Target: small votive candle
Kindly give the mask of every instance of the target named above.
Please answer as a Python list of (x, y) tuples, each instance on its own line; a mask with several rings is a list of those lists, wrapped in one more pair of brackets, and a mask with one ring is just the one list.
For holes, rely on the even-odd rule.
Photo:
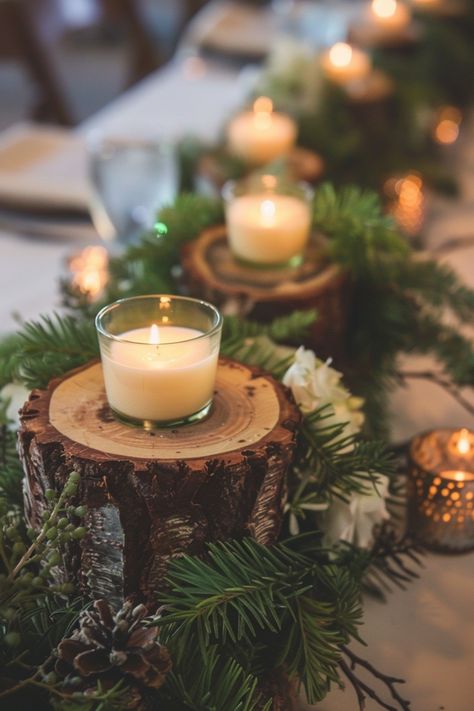
[(411, 22), (411, 14), (409, 8), (404, 4), (395, 0), (372, 0), (368, 17), (369, 21), (377, 30), (381, 35), (390, 36), (403, 34)]
[(171, 295), (149, 295), (120, 300), (102, 309), (96, 317), (106, 395), (111, 409), (120, 420), (147, 428), (184, 424), (201, 419), (209, 412), (212, 402), (218, 360), (222, 323), (222, 317), (215, 307), (203, 301)]
[(414, 438), (410, 447), (410, 461), (408, 511), (408, 523), (411, 530), (427, 547), (446, 552), (461, 552), (474, 548), (474, 433), (466, 429), (454, 430), (433, 430)]
[(310, 232), (311, 222), (311, 203), (314, 191), (305, 183), (287, 183), (272, 175), (263, 175), (248, 181), (239, 183), (229, 182), (224, 186), (223, 193), (226, 204), (226, 220), (229, 244), (234, 257), (250, 266), (261, 267), (273, 267), (296, 266), (301, 263)]
[(295, 121), (288, 115), (274, 111), (272, 101), (266, 97), (260, 97), (253, 103), (253, 110), (238, 114), (229, 124), (227, 130), (227, 138), (230, 152), (247, 162), (254, 165), (262, 165), (288, 153), (294, 145), (297, 137), (297, 129)]
[(345, 85), (350, 82), (363, 80), (371, 73), (371, 60), (367, 53), (344, 42), (338, 42), (321, 55), (321, 64), (325, 74), (328, 79), (340, 85)]

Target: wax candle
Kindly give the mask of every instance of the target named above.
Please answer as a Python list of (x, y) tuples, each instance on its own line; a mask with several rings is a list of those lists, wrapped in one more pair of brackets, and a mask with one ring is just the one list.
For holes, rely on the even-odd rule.
[(464, 428), (458, 431), (448, 430), (437, 430), (415, 437), (410, 446), (410, 461), (408, 520), (411, 529), (427, 546), (444, 551), (461, 551), (474, 548), (474, 433)]
[(309, 236), (311, 220), (310, 200), (313, 192), (303, 183), (293, 187), (292, 194), (283, 194), (277, 191), (283, 189), (274, 176), (262, 176), (259, 190), (239, 194), (235, 184), (225, 185), (224, 194), (226, 201), (226, 219), (229, 243), (232, 252), (240, 260), (259, 266), (280, 266), (300, 263)]
[(401, 2), (394, 0), (372, 0), (368, 17), (368, 22), (375, 27), (380, 36), (395, 36), (403, 34), (409, 25), (411, 20), (411, 15), (408, 7)]
[(338, 84), (343, 85), (352, 81), (364, 79), (370, 74), (371, 68), (371, 62), (367, 53), (348, 44), (343, 42), (338, 42), (321, 55), (321, 62), (324, 72), (328, 79)]
[[(158, 296), (124, 300), (102, 310), (97, 319), (105, 387), (109, 405), (119, 417), (149, 426), (184, 422), (191, 418), (197, 419), (208, 412), (212, 399), (218, 359), (221, 319), (214, 307), (199, 301), (180, 297)], [(157, 319), (149, 325), (123, 330), (123, 326), (134, 319), (115, 313), (107, 320), (110, 309), (128, 311), (138, 317), (137, 301), (143, 303), (141, 320)], [(205, 324), (198, 311), (193, 319), (193, 301), (201, 311), (209, 307), (209, 324)], [(195, 328), (190, 325), (194, 319), (201, 328)], [(134, 302), (130, 308), (127, 302)], [(187, 325), (177, 325), (181, 321)]]
[(274, 112), (271, 100), (266, 97), (261, 97), (254, 102), (253, 110), (239, 114), (228, 124), (227, 135), (229, 150), (235, 155), (252, 164), (261, 165), (289, 152), (296, 140), (297, 130), (295, 122), (287, 114)]

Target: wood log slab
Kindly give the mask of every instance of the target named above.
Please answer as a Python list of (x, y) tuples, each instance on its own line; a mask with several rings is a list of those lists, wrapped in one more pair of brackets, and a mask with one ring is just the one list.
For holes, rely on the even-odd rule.
[(220, 307), (224, 314), (237, 314), (265, 322), (297, 310), (318, 309), (318, 316), (304, 344), (316, 350), (319, 356), (341, 359), (344, 349), (349, 291), (348, 275), (338, 266), (329, 262), (327, 256), (327, 244), (323, 236), (313, 236), (306, 252), (303, 264), (295, 268), (262, 269), (249, 267), (235, 261), (228, 246), (225, 226), (218, 226), (205, 231), (196, 239), (186, 244), (182, 250), (181, 259), (184, 287), (190, 295), (208, 300)]
[[(289, 179), (315, 184), (320, 181), (325, 171), (325, 163), (320, 155), (309, 149), (297, 146), (293, 148), (283, 159)], [(219, 195), (225, 183), (229, 179), (228, 170), (226, 173), (226, 155), (221, 152), (204, 153), (198, 161), (197, 170), (197, 186), (201, 191)], [(249, 168), (247, 172), (251, 172), (255, 167)]]
[(30, 525), (38, 527), (47, 504), (44, 492), (50, 488), (60, 491), (72, 469), (81, 476), (75, 505), (82, 504), (87, 510), (84, 525), (88, 530), (85, 538), (71, 545), (63, 559), (64, 571), (88, 594), (118, 602), (126, 595), (156, 605), (170, 558), (184, 552), (201, 554), (207, 542), (249, 535), (265, 545), (275, 541), (279, 533), (286, 492), (286, 474), (293, 457), (300, 414), (288, 390), (265, 372), (223, 358), (219, 363), (213, 407), (208, 417), (201, 422), (173, 429), (163, 428), (149, 431), (125, 425), (114, 418), (106, 399), (101, 364), (94, 362), (51, 382), (47, 390), (33, 390), (22, 411), (19, 435), (19, 450), (25, 473), (24, 487), (26, 516)]

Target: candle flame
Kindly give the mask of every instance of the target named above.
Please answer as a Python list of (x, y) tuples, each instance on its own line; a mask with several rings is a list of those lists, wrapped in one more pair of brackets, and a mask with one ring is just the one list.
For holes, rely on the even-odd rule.
[(380, 18), (388, 18), (392, 17), (395, 13), (397, 8), (397, 4), (396, 0), (373, 0), (372, 5), (372, 10), (375, 15)]
[(149, 343), (153, 345), (158, 345), (160, 342), (159, 328), (158, 328), (157, 324), (152, 324), (150, 328)]
[(465, 477), (465, 473), (462, 471), (455, 471), (454, 478), (457, 481), (464, 481)]
[(255, 100), (253, 107), (255, 114), (271, 114), (273, 110), (273, 103), (271, 99), (267, 97), (262, 96)]
[(460, 432), (458, 441), (457, 442), (457, 448), (458, 452), (462, 455), (466, 455), (470, 453), (471, 447), (468, 430), (464, 427)]
[(262, 201), (260, 205), (260, 212), (263, 223), (267, 224), (273, 224), (275, 218), (276, 212), (276, 205), (271, 199), (267, 199)]
[(338, 42), (330, 49), (329, 53), (329, 57), (332, 64), (337, 67), (345, 67), (349, 65), (352, 59), (353, 52), (352, 48), (349, 44), (342, 42)]

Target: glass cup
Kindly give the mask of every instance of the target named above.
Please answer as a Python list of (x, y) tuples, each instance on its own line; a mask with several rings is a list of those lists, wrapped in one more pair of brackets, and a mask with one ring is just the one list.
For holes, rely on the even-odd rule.
[(226, 221), (229, 245), (235, 259), (249, 266), (263, 268), (293, 267), (301, 264), (311, 228), (313, 190), (307, 183), (294, 183), (273, 175), (260, 175), (237, 183), (232, 181), (225, 184), (222, 192), (225, 203)]
[(105, 307), (98, 313), (96, 320), (107, 399), (114, 414), (122, 421), (149, 429), (184, 424), (201, 420), (209, 413), (213, 398), (222, 326), (222, 316), (213, 305), (196, 299), (170, 295), (148, 295), (119, 300)]
[(137, 138), (108, 136), (92, 133), (88, 140), (89, 166), (91, 185), (91, 213), (94, 224), (100, 236), (104, 241), (124, 244), (136, 241), (139, 236), (153, 225), (158, 210), (165, 204), (172, 202), (178, 191), (178, 171), (173, 149), (154, 140)]

